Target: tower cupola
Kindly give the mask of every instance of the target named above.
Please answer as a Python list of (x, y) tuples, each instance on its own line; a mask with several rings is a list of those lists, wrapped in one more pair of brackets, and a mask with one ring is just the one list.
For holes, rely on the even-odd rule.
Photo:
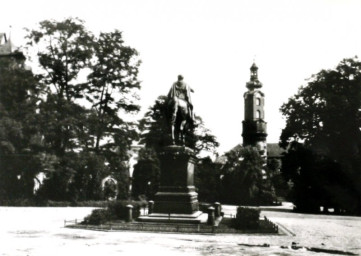
[(253, 63), (250, 69), (251, 73), (250, 74), (250, 80), (251, 81), (247, 82), (246, 87), (250, 90), (252, 90), (257, 89), (262, 87), (262, 83), (258, 80), (258, 68), (255, 63)]

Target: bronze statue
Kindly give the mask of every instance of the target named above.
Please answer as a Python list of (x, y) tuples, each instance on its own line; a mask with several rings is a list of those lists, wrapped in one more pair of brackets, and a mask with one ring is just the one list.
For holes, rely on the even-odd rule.
[(171, 119), (171, 129), (172, 143), (175, 144), (179, 142), (183, 145), (185, 145), (185, 130), (191, 125), (193, 125), (194, 120), (193, 107), (191, 99), (191, 92), (195, 92), (183, 81), (183, 76), (179, 75), (177, 80), (172, 86), (168, 94), (168, 101), (170, 109), (172, 114)]

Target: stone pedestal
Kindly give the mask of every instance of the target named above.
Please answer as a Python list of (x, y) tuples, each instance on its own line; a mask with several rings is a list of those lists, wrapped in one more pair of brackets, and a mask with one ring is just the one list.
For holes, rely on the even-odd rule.
[(199, 210), (197, 195), (194, 184), (194, 167), (196, 159), (192, 149), (182, 146), (174, 146), (165, 147), (160, 156), (160, 162), (161, 172), (160, 187), (154, 198), (154, 204), (153, 213), (146, 217), (141, 217), (140, 221), (153, 221), (186, 222), (200, 222), (199, 218), (202, 213)]
[(155, 196), (154, 213), (162, 213), (167, 214), (171, 213), (184, 214), (192, 214), (198, 210), (198, 204), (197, 193), (195, 192), (194, 179), (194, 169), (195, 159), (193, 151), (187, 147), (177, 146), (169, 146), (163, 149), (165, 150), (160, 155), (161, 178), (159, 191)]

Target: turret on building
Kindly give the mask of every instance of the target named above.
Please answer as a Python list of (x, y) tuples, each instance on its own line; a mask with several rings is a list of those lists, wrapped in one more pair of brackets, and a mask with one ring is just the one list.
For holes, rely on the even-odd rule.
[(243, 146), (251, 146), (256, 147), (259, 151), (260, 155), (265, 158), (267, 157), (267, 145), (266, 141), (267, 135), (267, 124), (265, 121), (265, 113), (264, 109), (265, 101), (265, 97), (264, 93), (259, 89), (262, 88), (262, 83), (258, 79), (258, 68), (254, 62), (250, 69), (251, 72), (250, 77), (250, 81), (245, 84), (248, 90), (244, 95), (245, 105), (245, 112), (243, 124), (243, 131), (242, 135), (243, 139)]
[(31, 68), (25, 67), (25, 63), (24, 65), (26, 59), (23, 53), (16, 49), (11, 42), (11, 40), (7, 37), (5, 33), (0, 33), (0, 59), (7, 59), (12, 61), (12, 63), (11, 67), (20, 67), (29, 69)]
[(7, 55), (11, 53), (12, 52), (12, 48), (10, 40), (8, 40), (6, 34), (4, 33), (0, 33), (0, 55)]

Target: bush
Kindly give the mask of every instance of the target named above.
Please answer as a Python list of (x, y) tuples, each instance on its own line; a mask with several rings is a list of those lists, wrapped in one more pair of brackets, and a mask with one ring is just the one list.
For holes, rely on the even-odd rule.
[[(126, 207), (129, 203), (125, 201), (111, 201), (113, 202), (109, 202), (108, 207), (109, 212), (117, 219), (125, 219), (127, 215), (127, 209)], [(133, 216), (135, 215), (136, 209), (133, 208)]]
[(98, 225), (103, 224), (112, 219), (113, 217), (107, 209), (94, 209), (91, 214), (86, 217), (82, 223), (83, 224)]
[(146, 201), (112, 201), (108, 203), (108, 204), (106, 209), (97, 209), (93, 210), (91, 214), (85, 218), (82, 224), (86, 224), (97, 225), (103, 224), (108, 221), (115, 220), (125, 220), (127, 217), (127, 212), (128, 210), (126, 206), (130, 204), (133, 206), (132, 215), (133, 219), (139, 218), (140, 214), (140, 210), (142, 207), (146, 207), (147, 203)]
[(238, 207), (237, 210), (237, 214), (235, 219), (234, 220), (234, 227), (237, 229), (257, 229), (259, 226), (260, 209), (247, 208), (245, 207)]
[(129, 205), (129, 204), (133, 206), (132, 212), (132, 216), (134, 220), (140, 216), (140, 209), (147, 206), (147, 202), (145, 201), (112, 201), (114, 202), (109, 202), (108, 207), (109, 212), (117, 218), (115, 219), (126, 219), (127, 213), (127, 207), (125, 206)]

